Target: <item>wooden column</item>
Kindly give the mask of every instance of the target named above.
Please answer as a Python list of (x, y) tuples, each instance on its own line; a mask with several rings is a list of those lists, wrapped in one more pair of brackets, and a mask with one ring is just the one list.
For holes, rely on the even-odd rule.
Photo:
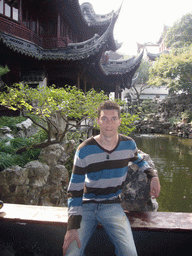
[(115, 86), (115, 99), (118, 99), (119, 97), (119, 86), (118, 81)]
[(84, 92), (88, 91), (87, 90), (87, 77), (85, 75), (84, 80)]
[(58, 13), (57, 27), (57, 38), (61, 37), (60, 36), (60, 25), (61, 27), (60, 22), (60, 13)]
[(119, 99), (121, 99), (121, 90), (119, 86)]
[(77, 73), (77, 88), (80, 89), (80, 75), (81, 74)]
[(40, 27), (39, 18), (37, 18), (37, 35), (40, 36)]
[(22, 0), (20, 0), (19, 3), (19, 21), (21, 25), (23, 23), (22, 16)]

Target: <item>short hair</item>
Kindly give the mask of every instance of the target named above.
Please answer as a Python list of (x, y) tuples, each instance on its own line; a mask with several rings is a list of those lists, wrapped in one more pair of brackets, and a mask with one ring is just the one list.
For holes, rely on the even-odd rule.
[(120, 118), (120, 114), (121, 112), (120, 107), (116, 102), (108, 100), (109, 101), (106, 101), (100, 104), (98, 108), (97, 113), (98, 118), (100, 118), (101, 111), (104, 110), (117, 110), (118, 114), (119, 119)]

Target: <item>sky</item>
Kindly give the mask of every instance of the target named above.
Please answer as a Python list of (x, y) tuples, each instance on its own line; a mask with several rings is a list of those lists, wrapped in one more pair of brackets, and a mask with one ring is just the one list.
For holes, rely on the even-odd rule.
[[(122, 8), (114, 29), (114, 38), (123, 44), (119, 51), (120, 52), (126, 55), (137, 55), (137, 47), (136, 43), (148, 43), (146, 42), (156, 43), (159, 39), (163, 30), (164, 25), (171, 26), (179, 19), (184, 15), (188, 13), (192, 12), (192, 1), (188, 0), (181, 0), (183, 1), (175, 0), (162, 0), (158, 1), (154, 0), (91, 0), (79, 0), (80, 5), (84, 2), (89, 2), (92, 4), (96, 14), (107, 14), (113, 10), (117, 10), (120, 6), (123, 1)], [(153, 52), (154, 52), (158, 50), (155, 48)]]

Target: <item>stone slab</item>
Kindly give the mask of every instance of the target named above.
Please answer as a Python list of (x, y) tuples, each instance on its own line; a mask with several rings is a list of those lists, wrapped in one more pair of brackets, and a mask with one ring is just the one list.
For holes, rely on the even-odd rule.
[[(132, 230), (161, 231), (188, 232), (192, 232), (192, 213), (170, 212), (126, 212), (131, 224)], [(0, 209), (0, 221), (10, 221), (22, 223), (45, 223), (63, 225), (67, 225), (68, 216), (67, 215), (67, 208), (65, 207), (36, 206), (32, 205), (27, 205), (11, 204), (5, 203), (2, 209)]]

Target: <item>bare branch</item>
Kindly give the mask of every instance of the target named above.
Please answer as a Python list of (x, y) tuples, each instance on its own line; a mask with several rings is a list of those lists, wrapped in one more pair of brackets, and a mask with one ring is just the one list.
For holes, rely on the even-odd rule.
[(17, 152), (14, 153), (19, 154), (20, 154), (28, 150), (29, 149), (41, 149), (47, 147), (47, 146), (55, 144), (61, 142), (57, 140), (50, 140), (52, 141), (48, 141), (36, 144), (30, 146), (26, 146), (21, 148), (15, 151)]
[(67, 131), (68, 131), (68, 126), (69, 126), (67, 122), (64, 132), (63, 131), (62, 135), (59, 141), (62, 142), (62, 140), (63, 140), (65, 136)]
[(29, 118), (32, 122), (41, 128), (46, 131), (47, 134), (48, 132), (48, 130), (43, 126), (35, 121), (31, 116), (25, 115), (23, 111), (22, 112), (23, 117)]
[(55, 124), (47, 117), (46, 118), (46, 119), (48, 122), (49, 123), (55, 128), (58, 133), (59, 131)]

